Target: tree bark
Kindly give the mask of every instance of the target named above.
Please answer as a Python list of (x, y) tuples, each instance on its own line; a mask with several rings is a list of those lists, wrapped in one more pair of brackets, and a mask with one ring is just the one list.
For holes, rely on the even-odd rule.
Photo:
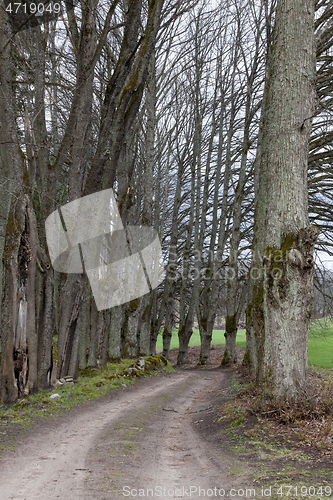
[[(144, 194), (143, 205), (142, 224), (151, 227), (153, 222), (153, 200), (154, 192), (153, 185), (154, 179), (153, 175), (154, 171), (155, 149), (154, 147), (156, 122), (156, 75), (155, 54), (154, 50), (150, 60), (147, 80), (146, 97), (146, 110), (147, 118), (145, 143), (146, 145), (146, 156), (144, 176)], [(139, 335), (139, 354), (143, 356), (148, 356), (150, 352), (151, 318), (152, 300), (153, 296), (152, 291), (142, 297), (140, 307), (141, 313), (141, 317)]]
[(163, 356), (167, 359), (169, 359), (170, 353), (170, 347), (172, 336), (172, 329), (174, 320), (173, 309), (174, 306), (172, 296), (169, 296), (169, 298), (166, 311), (164, 328), (163, 331), (162, 335), (163, 339)]
[(126, 340), (124, 349), (122, 355), (127, 358), (133, 358), (137, 356), (138, 352), (138, 341), (139, 316), (140, 312), (139, 307), (140, 299), (135, 299), (130, 302), (126, 312), (127, 314), (127, 319)]
[[(36, 222), (32, 208), (31, 191), (28, 187), (29, 179), (25, 156), (20, 149), (14, 112), (15, 107), (12, 82), (12, 73), (11, 46), (8, 42), (11, 32), (6, 13), (1, 8), (0, 17), (0, 116), (1, 120), (0, 135), (1, 149), (0, 164), (3, 169), (1, 173), (6, 175), (7, 168), (11, 170), (5, 190), (3, 201), (0, 206), (0, 246), (3, 267), (1, 275), (2, 285), (1, 318), (1, 367), (0, 371), (1, 379), (0, 398), (4, 401), (14, 401), (18, 396), (37, 389), (37, 372), (35, 318), (35, 293), (34, 282), (36, 270), (37, 239), (36, 230)], [(29, 361), (31, 365), (31, 371), (28, 376)]]
[[(259, 270), (261, 266), (264, 247), (264, 239), (265, 229), (263, 225), (259, 235), (259, 226), (254, 233), (252, 249), (252, 258), (249, 276), (248, 299), (245, 313), (246, 315), (246, 350), (243, 361), (243, 365), (247, 365), (253, 377), (256, 377), (258, 366), (258, 352), (257, 341), (261, 341), (255, 335), (254, 322), (258, 314), (259, 322), (261, 310), (259, 306), (258, 312), (253, 309), (254, 294), (257, 290), (255, 284), (259, 278)], [(266, 105), (266, 96), (268, 85), (272, 39), (272, 22), (275, 12), (274, 4), (268, 5), (266, 1), (264, 4), (265, 10), (266, 46), (265, 75), (263, 96), (260, 117), (260, 121), (257, 144), (256, 155), (254, 163), (254, 192), (255, 200), (258, 199), (259, 184), (261, 164), (262, 147), (264, 127), (264, 121)], [(259, 210), (263, 210), (263, 204), (257, 206), (257, 218), (260, 219), (264, 216), (259, 214)]]
[(177, 360), (177, 365), (181, 365), (189, 363), (188, 352), (188, 347), (190, 339), (193, 333), (193, 328), (192, 330), (194, 312), (191, 308), (189, 312), (193, 316), (187, 318), (184, 325), (180, 328), (178, 332), (179, 344), (179, 350)]
[(311, 120), (315, 107), (314, 0), (280, 0), (277, 4), (265, 110), (259, 186), (255, 216), (254, 252), (261, 256), (261, 264), (258, 270), (259, 278), (255, 281), (253, 289), (252, 313), (258, 354), (257, 383), (267, 397), (296, 399), (304, 396), (306, 390), (308, 325), (311, 312), (313, 281), (313, 247), (318, 235), (317, 228), (309, 226), (307, 198), (307, 169), (309, 138), (311, 127)]
[(123, 322), (123, 305), (112, 308), (111, 312), (110, 331), (109, 336), (108, 359), (118, 361), (121, 357), (121, 334)]

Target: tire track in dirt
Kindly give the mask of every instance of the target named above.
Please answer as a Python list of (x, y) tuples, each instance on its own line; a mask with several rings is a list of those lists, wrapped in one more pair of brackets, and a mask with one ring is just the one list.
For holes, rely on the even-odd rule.
[[(102, 500), (140, 497), (177, 499), (182, 498), (200, 498), (204, 496), (203, 491), (211, 493), (216, 492), (216, 498), (221, 498), (217, 491), (230, 489), (230, 480), (225, 469), (230, 465), (221, 451), (211, 446), (194, 429), (204, 411), (209, 411), (214, 394), (224, 382), (226, 376), (220, 371), (192, 371), (186, 372), (179, 372), (187, 376), (174, 386), (171, 395), (166, 387), (164, 392), (145, 398), (145, 404), (140, 408), (136, 408), (134, 413), (129, 412), (123, 420), (100, 434), (87, 462), (93, 476), (87, 484), (87, 489), (84, 499), (91, 500), (98, 498)], [(203, 489), (200, 496), (198, 488)]]
[[(220, 458), (216, 460), (214, 453), (193, 429), (193, 416), (200, 415), (200, 410), (207, 406), (209, 395), (221, 385), (224, 375), (218, 372), (184, 371), (171, 375), (150, 379), (124, 391), (111, 399), (93, 402), (92, 406), (75, 412), (71, 421), (71, 414), (51, 422), (38, 433), (32, 432), (15, 452), (7, 455), (0, 463), (1, 500), (8, 500), (79, 500), (105, 500), (130, 497), (123, 489), (127, 484), (129, 488), (168, 488), (166, 496), (158, 495), (159, 498), (183, 498), (175, 488), (195, 486), (203, 488), (226, 487), (225, 468)], [(135, 443), (119, 440), (121, 432), (131, 436)], [(124, 452), (124, 442), (126, 446), (135, 447), (131, 453)], [(143, 425), (137, 428), (135, 423), (141, 416)], [(175, 489), (175, 496), (170, 496), (171, 488)]]

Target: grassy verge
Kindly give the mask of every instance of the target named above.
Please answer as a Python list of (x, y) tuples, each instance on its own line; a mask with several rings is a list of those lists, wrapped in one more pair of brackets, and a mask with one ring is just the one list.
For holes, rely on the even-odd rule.
[(30, 426), (37, 418), (59, 415), (84, 402), (104, 395), (112, 390), (116, 390), (120, 388), (129, 386), (136, 378), (147, 376), (155, 371), (159, 372), (163, 370), (172, 371), (174, 370), (163, 356), (153, 356), (142, 358), (139, 360), (123, 360), (119, 364), (110, 363), (104, 368), (91, 368), (81, 371), (76, 385), (63, 385), (53, 388), (52, 391), (40, 390), (36, 393), (19, 400), (14, 404), (0, 406), (0, 429), (9, 424), (16, 424), (22, 427)]
[[(211, 416), (214, 442), (219, 444), (225, 451), (227, 457), (229, 453), (233, 459), (237, 458), (238, 468), (230, 474), (238, 477), (245, 470), (248, 475), (248, 484), (252, 484), (259, 491), (264, 488), (271, 499), (288, 498), (294, 499), (299, 498), (320, 500), (333, 498), (333, 485), (332, 481), (333, 465), (333, 410), (332, 389), (333, 375), (331, 370), (322, 369), (320, 374), (314, 370), (310, 371), (309, 390), (319, 395), (316, 399), (307, 400), (299, 407), (285, 405), (272, 411), (257, 408), (257, 396), (251, 385), (237, 376), (232, 378), (227, 389), (220, 391), (220, 399)], [(203, 424), (208, 427), (208, 420)], [(322, 377), (325, 371), (326, 377)]]

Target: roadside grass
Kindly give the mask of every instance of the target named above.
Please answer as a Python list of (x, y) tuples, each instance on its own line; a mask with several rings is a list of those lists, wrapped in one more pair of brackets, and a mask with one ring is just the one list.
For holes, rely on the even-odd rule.
[[(215, 428), (215, 442), (219, 442), (224, 449), (237, 459), (241, 467), (246, 464), (250, 480), (255, 485), (266, 488), (266, 496), (272, 499), (285, 498), (299, 498), (320, 500), (332, 498), (333, 490), (331, 481), (332, 475), (333, 441), (333, 405), (332, 392), (333, 374), (331, 370), (323, 368), (319, 370), (310, 369), (310, 391), (315, 391), (316, 399), (305, 400), (303, 407), (299, 409), (282, 407), (280, 413), (257, 408), (257, 393), (248, 379), (235, 375), (228, 381), (228, 386), (220, 391), (220, 401), (213, 414), (213, 424)], [(326, 399), (328, 404), (323, 405)]]
[[(36, 393), (20, 399), (13, 404), (6, 404), (0, 405), (0, 428), (4, 428), (9, 424), (16, 424), (22, 427), (27, 427), (32, 425), (38, 418), (58, 415), (68, 411), (73, 407), (83, 403), (88, 400), (100, 397), (111, 391), (131, 385), (136, 378), (148, 376), (155, 371), (174, 371), (169, 362), (161, 356), (156, 356), (144, 357), (145, 362), (144, 366), (139, 366), (139, 360), (125, 359), (118, 363), (107, 363), (107, 367), (93, 368), (89, 368), (80, 371), (78, 381), (73, 385), (60, 385), (50, 390), (40, 390)], [(50, 397), (57, 394), (55, 398)]]
[[(56, 415), (88, 400), (102, 396), (112, 389), (117, 389), (130, 385), (134, 377), (125, 372), (135, 361), (123, 359), (121, 363), (108, 363), (106, 368), (88, 368), (80, 372), (78, 382), (73, 386), (64, 385), (54, 388), (51, 392), (47, 390), (40, 390), (36, 393), (20, 399), (14, 405), (0, 405), (0, 424), (10, 423), (28, 427), (35, 418), (51, 415)], [(309, 337), (308, 357), (310, 365), (321, 368), (326, 372), (325, 368), (333, 368), (333, 323), (324, 323), (316, 322), (312, 327)], [(212, 345), (225, 345), (224, 330), (213, 330)], [(245, 348), (246, 342), (246, 330), (238, 330), (236, 345), (241, 348)], [(190, 341), (190, 346), (200, 346), (200, 339), (199, 330), (195, 329)], [(173, 329), (171, 348), (179, 347), (177, 329)], [(163, 345), (162, 335), (159, 335), (157, 341), (157, 349), (161, 349)], [(173, 370), (169, 362), (163, 370)], [(51, 395), (56, 393), (60, 396), (50, 400)], [(233, 392), (237, 392), (237, 388), (233, 387)], [(241, 424), (240, 420), (236, 425)]]
[[(11, 428), (22, 428), (31, 426), (39, 418), (50, 417), (61, 414), (82, 403), (102, 396), (111, 391), (129, 386), (137, 376), (146, 376), (156, 371), (166, 370), (174, 371), (169, 362), (164, 367), (165, 359), (160, 356), (144, 358), (147, 362), (144, 373), (137, 370), (138, 360), (121, 360), (121, 363), (108, 363), (106, 368), (88, 368), (80, 372), (78, 380), (74, 386), (66, 385), (55, 387), (51, 390), (40, 390), (36, 393), (20, 399), (14, 404), (0, 405), (0, 449), (15, 449), (13, 442), (14, 437), (8, 434)], [(316, 322), (311, 325), (308, 348), (308, 359), (310, 367), (310, 378), (313, 371), (316, 378), (318, 387), (333, 383), (333, 322)], [(229, 389), (230, 404), (225, 405), (225, 413), (220, 414), (220, 420), (225, 419), (228, 423), (229, 432), (237, 431), (245, 425), (247, 408), (234, 399), (235, 395), (244, 392), (236, 378), (231, 381)], [(307, 432), (303, 434), (303, 430), (301, 424), (299, 430), (300, 440), (306, 444), (317, 440), (318, 448), (326, 448), (326, 437), (333, 437), (333, 423), (325, 418), (321, 425), (321, 429), (324, 439), (311, 429), (307, 428)], [(212, 345), (225, 345), (224, 330), (213, 330)], [(246, 330), (238, 330), (236, 345), (241, 348), (246, 348)], [(195, 329), (190, 341), (190, 346), (200, 346), (200, 339), (199, 330)], [(178, 330), (174, 328), (170, 348), (178, 348)], [(163, 341), (161, 333), (157, 339), (157, 349), (163, 349)], [(60, 396), (53, 399), (49, 397), (56, 393)], [(55, 344), (53, 353), (56, 358), (57, 347)], [(253, 436), (256, 440), (259, 436)], [(134, 367), (134, 372), (130, 369)]]

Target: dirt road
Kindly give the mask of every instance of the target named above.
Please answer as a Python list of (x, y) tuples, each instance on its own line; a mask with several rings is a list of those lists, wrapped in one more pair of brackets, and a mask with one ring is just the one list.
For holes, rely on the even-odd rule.
[(124, 389), (115, 396), (96, 401), (85, 407), (70, 412), (61, 418), (47, 423), (39, 429), (30, 433), (14, 453), (6, 454), (0, 465), (1, 500), (51, 500), (55, 499), (70, 500), (112, 500), (138, 497), (161, 498), (221, 498), (223, 493), (234, 486), (228, 482), (226, 458), (218, 450), (209, 446), (195, 429), (205, 411), (213, 411), (210, 406), (213, 395), (224, 383), (224, 374), (220, 371), (195, 371), (180, 371), (180, 372), (137, 382), (131, 389)]

